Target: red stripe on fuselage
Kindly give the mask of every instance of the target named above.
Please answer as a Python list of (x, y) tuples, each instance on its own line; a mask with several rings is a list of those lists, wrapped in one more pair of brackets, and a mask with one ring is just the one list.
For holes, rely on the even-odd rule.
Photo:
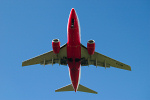
[(67, 56), (68, 60), (69, 70), (71, 81), (75, 91), (75, 93), (78, 87), (80, 75), (80, 66), (81, 62), (80, 61), (81, 57), (81, 53), (80, 38), (80, 33), (78, 19), (77, 15), (74, 9), (72, 7), (68, 21), (68, 26), (67, 33), (68, 31), (67, 36), (68, 36), (67, 47)]

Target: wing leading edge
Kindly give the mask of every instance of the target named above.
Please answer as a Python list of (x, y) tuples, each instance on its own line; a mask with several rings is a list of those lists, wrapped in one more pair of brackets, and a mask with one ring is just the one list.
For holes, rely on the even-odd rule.
[(101, 54), (97, 52), (94, 52), (94, 53), (91, 57), (88, 53), (87, 48), (83, 45), (81, 43), (81, 64), (82, 66), (95, 65), (96, 67), (99, 66), (107, 68), (111, 67), (110, 66), (118, 68), (127, 70), (131, 71), (131, 67), (130, 66), (118, 61), (106, 56)]
[(38, 56), (30, 59), (23, 62), (22, 61), (22, 66), (26, 66), (31, 65), (39, 64), (43, 65), (52, 64), (52, 65), (56, 63), (63, 65), (67, 65), (67, 51), (66, 46), (67, 48), (67, 44), (63, 45), (60, 49), (59, 55), (58, 53), (57, 55), (52, 51), (50, 51), (41, 55)]

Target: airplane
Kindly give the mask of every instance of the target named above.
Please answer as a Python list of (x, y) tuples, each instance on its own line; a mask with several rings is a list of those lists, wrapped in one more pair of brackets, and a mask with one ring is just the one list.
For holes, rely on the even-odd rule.
[(131, 67), (130, 66), (118, 61), (106, 56), (99, 53), (95, 51), (95, 41), (93, 40), (89, 40), (87, 43), (87, 47), (81, 44), (80, 35), (80, 26), (78, 17), (76, 12), (74, 8), (72, 8), (68, 19), (67, 32), (67, 43), (60, 47), (60, 40), (58, 39), (53, 39), (52, 42), (52, 46), (53, 50), (43, 54), (22, 62), (22, 67), (25, 66), (37, 64), (45, 65), (52, 64), (56, 64), (69, 66), (69, 74), (71, 82), (72, 83), (59, 89), (55, 90), (55, 92), (72, 91), (77, 91), (91, 93), (97, 94), (98, 92), (95, 91), (84, 86), (80, 84), (79, 85), (80, 80), (81, 70), (81, 66), (87, 66), (91, 65), (107, 68), (114, 67), (122, 69), (131, 71)]

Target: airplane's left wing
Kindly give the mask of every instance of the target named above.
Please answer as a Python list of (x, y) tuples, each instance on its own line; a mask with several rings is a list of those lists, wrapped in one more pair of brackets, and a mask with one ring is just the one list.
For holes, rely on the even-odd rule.
[(66, 50), (67, 44), (66, 44), (61, 47), (60, 48), (60, 52), (57, 54), (56, 54), (52, 51), (50, 51), (41, 55), (38, 56), (30, 59), (23, 62), (22, 61), (22, 66), (26, 66), (31, 65), (39, 64), (43, 65), (52, 64), (52, 65), (56, 63), (63, 65), (67, 65), (67, 48)]
[(107, 68), (111, 67), (110, 66), (118, 68), (127, 70), (131, 71), (131, 67), (130, 66), (116, 60), (101, 54), (97, 52), (94, 52), (94, 54), (90, 56), (88, 53), (87, 48), (81, 44), (81, 65), (84, 66), (92, 65), (99, 66)]

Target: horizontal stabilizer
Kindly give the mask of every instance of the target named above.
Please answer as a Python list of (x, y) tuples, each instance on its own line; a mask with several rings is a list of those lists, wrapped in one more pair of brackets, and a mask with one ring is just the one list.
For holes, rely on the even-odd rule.
[(59, 89), (55, 90), (55, 92), (59, 92), (68, 91), (74, 91), (72, 84), (70, 84), (68, 85), (63, 87)]
[(78, 91), (85, 92), (97, 94), (97, 92), (86, 87), (80, 84), (79, 85), (77, 92)]
[[(92, 93), (97, 94), (97, 92), (86, 87), (80, 84), (79, 85), (77, 91), (84, 92)], [(55, 90), (55, 92), (59, 92), (68, 91), (74, 91), (74, 89), (72, 85), (73, 84), (69, 84), (69, 85), (63, 87), (59, 89)]]

